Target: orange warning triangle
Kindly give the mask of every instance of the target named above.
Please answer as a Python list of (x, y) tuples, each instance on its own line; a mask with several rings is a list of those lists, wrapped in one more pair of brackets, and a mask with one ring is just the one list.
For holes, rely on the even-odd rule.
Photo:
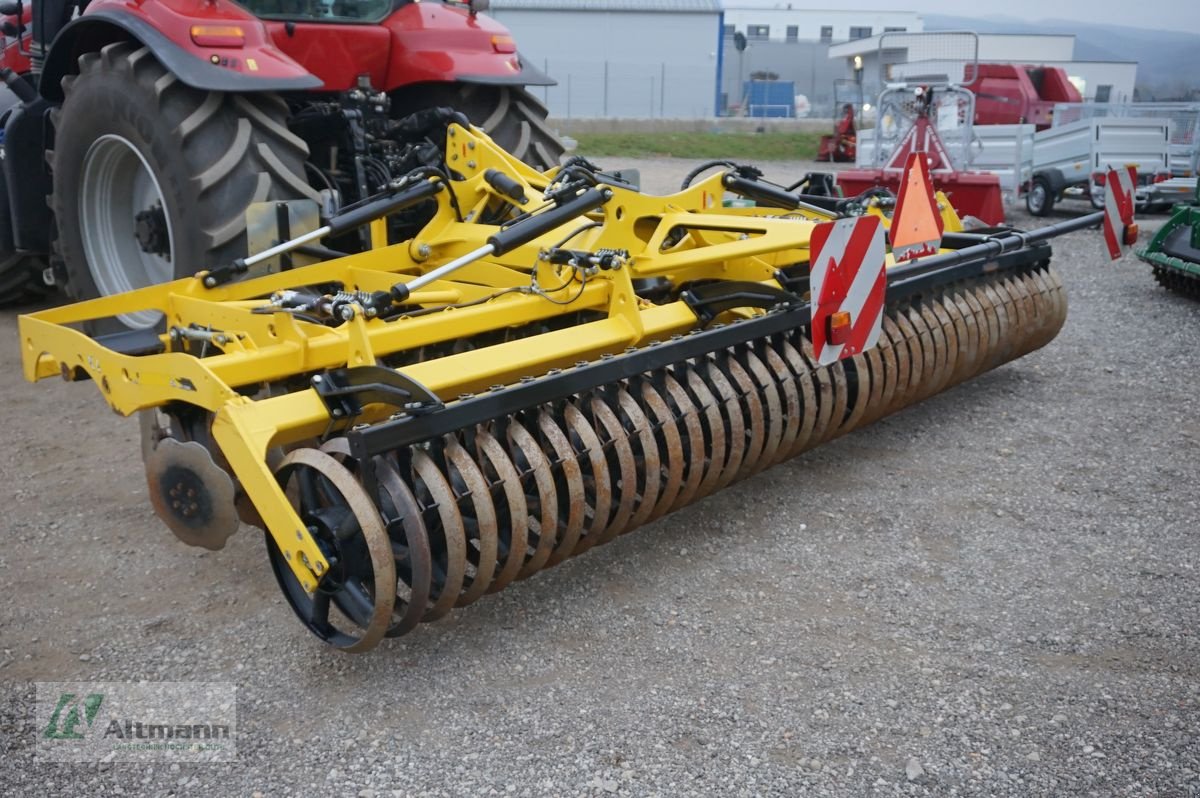
[(914, 152), (909, 155), (901, 183), (895, 211), (892, 217), (890, 236), (894, 258), (897, 263), (936, 253), (939, 248), (944, 225), (938, 210), (925, 153)]

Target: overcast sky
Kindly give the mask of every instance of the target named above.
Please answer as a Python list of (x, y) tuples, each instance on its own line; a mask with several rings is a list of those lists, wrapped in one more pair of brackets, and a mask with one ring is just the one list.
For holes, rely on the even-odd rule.
[(1200, 0), (1148, 0), (1138, 3), (1123, 0), (1005, 0), (1001, 3), (976, 4), (957, 0), (844, 0), (835, 7), (850, 8), (915, 11), (922, 14), (944, 14), (961, 16), (1002, 15), (1033, 21), (1046, 18), (1071, 19), (1105, 24), (1200, 33)]

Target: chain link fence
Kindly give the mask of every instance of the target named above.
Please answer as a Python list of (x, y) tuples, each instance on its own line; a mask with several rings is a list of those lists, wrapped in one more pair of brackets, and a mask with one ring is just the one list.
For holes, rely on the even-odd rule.
[(715, 86), (712, 76), (696, 74), (695, 70), (665, 62), (633, 63), (609, 60), (560, 63), (545, 59), (539, 66), (558, 81), (557, 86), (533, 87), (533, 91), (549, 108), (552, 116), (563, 119), (608, 117), (615, 118), (694, 118), (714, 116)]

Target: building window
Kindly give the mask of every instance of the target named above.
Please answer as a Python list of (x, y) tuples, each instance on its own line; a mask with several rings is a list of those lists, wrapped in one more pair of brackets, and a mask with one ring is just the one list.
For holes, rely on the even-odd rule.
[(883, 29), (885, 33), (890, 32), (906, 32), (907, 28), (902, 26), (898, 27), (891, 26), (887, 26)]
[(821, 26), (820, 31), (820, 42), (828, 44), (832, 42), (833, 38), (833, 26)]
[(849, 29), (849, 38), (852, 40), (868, 38), (872, 36), (872, 28), (869, 26), (851, 26)]
[(1112, 90), (1112, 85), (1108, 84), (1101, 84), (1096, 87), (1095, 103), (1106, 103), (1110, 102)]
[(735, 32), (735, 26), (731, 24), (727, 24), (723, 26), (723, 34), (726, 36), (732, 36)]
[(789, 25), (786, 29), (786, 40), (789, 42), (794, 42), (798, 41), (799, 26), (795, 25)]
[(747, 25), (747, 36), (749, 39), (762, 40), (769, 38), (769, 25)]

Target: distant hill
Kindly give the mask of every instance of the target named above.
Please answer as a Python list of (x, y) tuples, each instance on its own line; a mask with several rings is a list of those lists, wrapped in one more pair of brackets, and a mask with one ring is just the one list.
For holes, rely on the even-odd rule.
[(1072, 34), (1076, 36), (1075, 60), (1109, 60), (1138, 62), (1138, 100), (1200, 98), (1200, 35), (1061, 20), (1043, 20), (1036, 23), (1005, 17), (990, 16), (980, 18), (927, 14), (924, 18), (926, 30), (974, 30), (981, 33), (1051, 33)]

